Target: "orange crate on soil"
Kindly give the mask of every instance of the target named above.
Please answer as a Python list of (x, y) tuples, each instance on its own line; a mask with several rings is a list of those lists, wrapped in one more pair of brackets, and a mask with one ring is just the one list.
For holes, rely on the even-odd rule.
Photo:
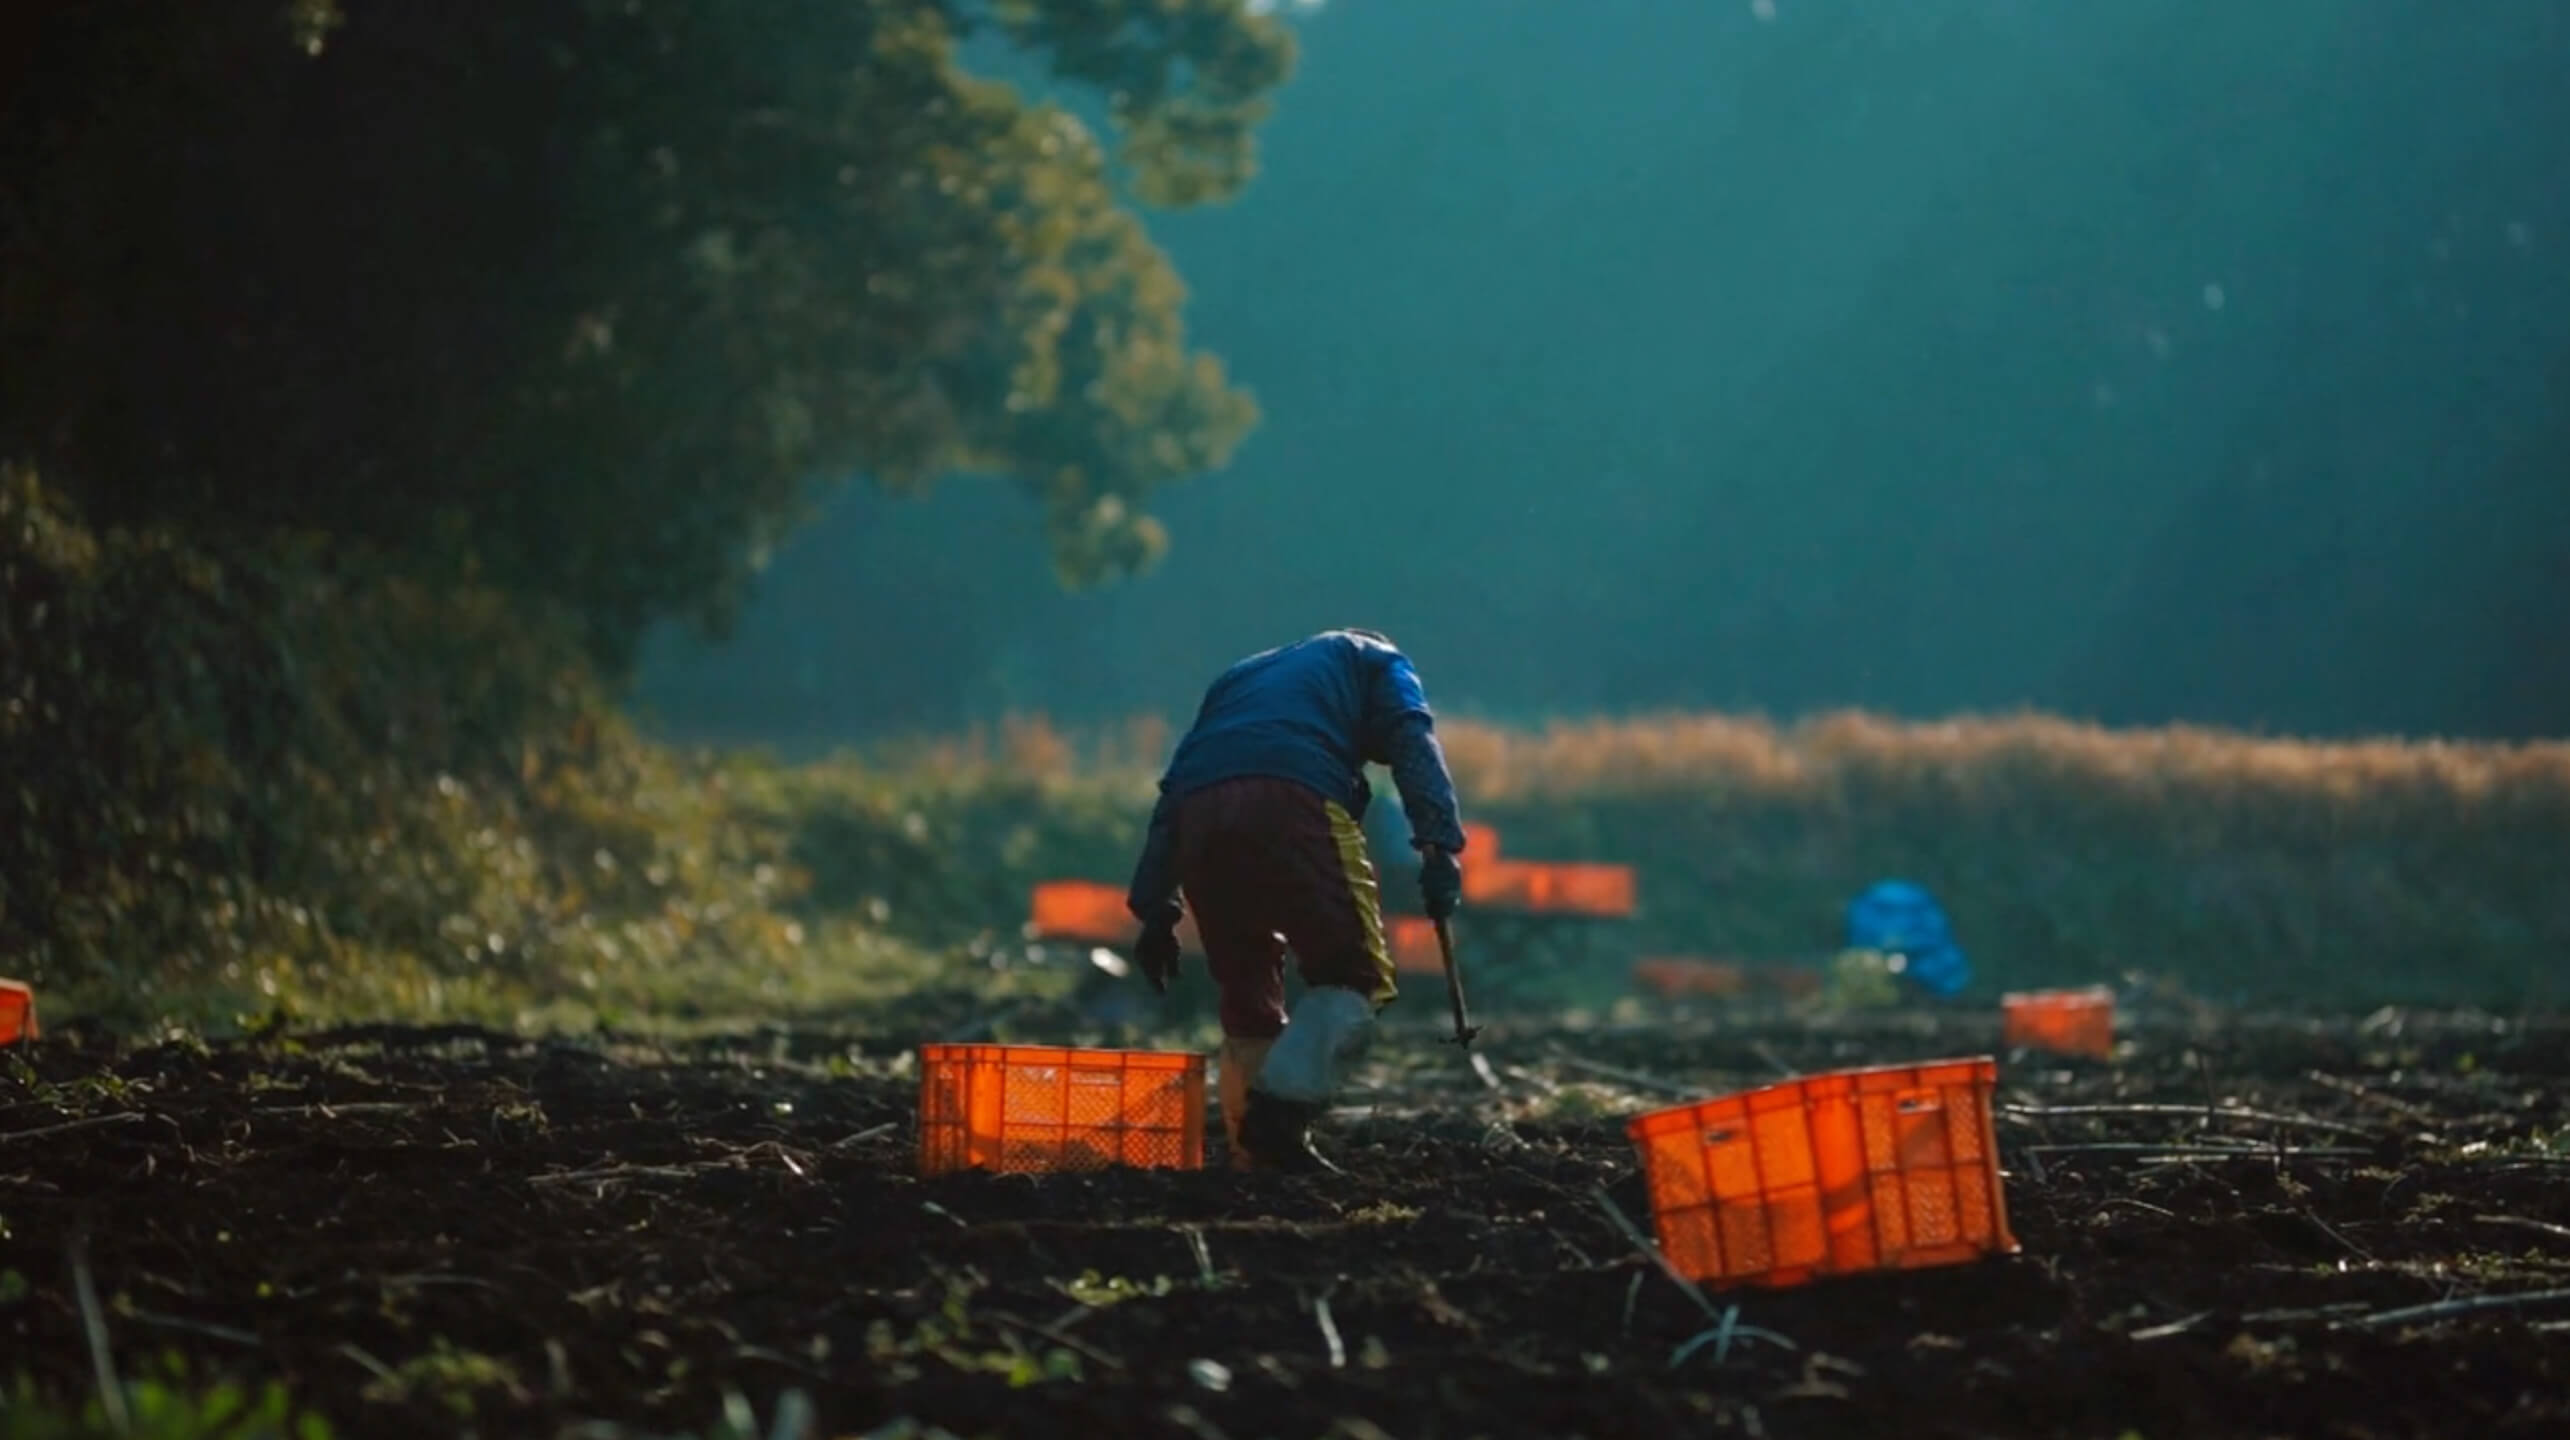
[(1632, 968), (1633, 980), (1639, 986), (1669, 998), (1691, 995), (1730, 997), (1745, 994), (1751, 985), (1748, 967), (1738, 963), (1681, 956), (1656, 956), (1637, 959)]
[[(1090, 881), (1054, 881), (1037, 884), (1031, 893), (1028, 927), (1032, 939), (1109, 946), (1129, 946), (1139, 939), (1140, 926), (1126, 907), (1127, 892), (1123, 887)], [(1202, 953), (1190, 915), (1182, 918), (1177, 933), (1183, 947), (1193, 953)]]
[(0, 1045), (35, 1039), (39, 1035), (35, 998), (32, 987), (20, 981), (0, 979)]
[(932, 1044), (921, 1047), (920, 1163), (923, 1176), (978, 1169), (1000, 1172), (1083, 1170), (1123, 1165), (1139, 1168), (1201, 1168), (1204, 1162), (1205, 1058), (1193, 1053), (988, 1044)]
[(1632, 973), (1635, 986), (1671, 999), (1693, 996), (1732, 998), (1755, 996), (1789, 1000), (1809, 998), (1819, 993), (1825, 984), (1822, 975), (1812, 967), (1790, 963), (1768, 963), (1666, 955), (1643, 957), (1634, 963)]
[(1465, 867), (1465, 899), (1469, 903), (1513, 910), (1571, 913), (1623, 917), (1635, 910), (1635, 873), (1629, 866), (1589, 863), (1501, 861)]
[(2074, 989), (2007, 993), (2002, 996), (2003, 1044), (2010, 1048), (2027, 1048), (2107, 1060), (2113, 1056), (2114, 993), (2104, 985)]
[(1126, 893), (1117, 886), (1085, 881), (1053, 881), (1034, 886), (1030, 904), (1030, 927), (1041, 938), (1112, 944), (1138, 935), (1139, 925), (1125, 907)]
[(1872, 1067), (1823, 1074), (1635, 1116), (1627, 1129), (1642, 1158), (1660, 1249), (1681, 1273), (1708, 1284), (1790, 1286), (1829, 1276), (1966, 1262), (2019, 1249), (2007, 1225), (1991, 1108), (1996, 1060), (1978, 1057), (1907, 1066)]
[(1442, 950), (1437, 940), (1433, 921), (1426, 916), (1396, 915), (1386, 918), (1388, 943), (1397, 973), (1441, 976), (1443, 972)]
[(1495, 827), (1480, 822), (1466, 822), (1461, 827), (1466, 847), (1463, 853), (1469, 863), (1485, 863), (1497, 861), (1501, 854), (1499, 834)]

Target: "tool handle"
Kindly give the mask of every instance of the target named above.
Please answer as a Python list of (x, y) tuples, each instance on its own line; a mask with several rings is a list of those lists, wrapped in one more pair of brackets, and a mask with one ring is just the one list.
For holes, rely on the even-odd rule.
[(1455, 957), (1449, 924), (1444, 918), (1433, 921), (1438, 940), (1455, 1023), (1455, 1037), (1458, 1043), (1467, 1043), (1477, 1031), (1469, 1022), (1459, 971)]

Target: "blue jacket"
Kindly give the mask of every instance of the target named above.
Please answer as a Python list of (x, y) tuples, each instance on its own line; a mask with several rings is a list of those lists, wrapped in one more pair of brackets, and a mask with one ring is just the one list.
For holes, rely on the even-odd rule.
[(1331, 631), (1244, 659), (1230, 667), (1209, 688), (1190, 731), (1178, 745), (1163, 777), (1127, 906), (1138, 919), (1174, 921), (1179, 912), (1178, 881), (1174, 871), (1174, 819), (1179, 800), (1208, 784), (1246, 776), (1280, 777), (1304, 784), (1361, 820), (1372, 797), (1362, 767), (1380, 763), (1391, 770), (1415, 847), (1435, 846), (1459, 855), (1465, 846), (1454, 788), (1419, 677), (1407, 657), (1385, 640), (1351, 631)]

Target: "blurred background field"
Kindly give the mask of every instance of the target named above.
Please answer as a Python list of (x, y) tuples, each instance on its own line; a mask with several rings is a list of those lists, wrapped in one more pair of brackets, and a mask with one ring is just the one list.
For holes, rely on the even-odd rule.
[[(89, 525), (22, 472), (0, 497), (18, 622), (5, 647), (10, 745), (51, 759), (13, 770), (14, 812), (0, 836), (6, 942), (21, 971), (70, 1005), (133, 1020), (266, 1014), (543, 1016), (739, 1013), (882, 1002), (916, 988), (1060, 984), (990, 961), (1016, 950), (1031, 886), (1053, 878), (1123, 881), (1170, 734), (1156, 718), (1071, 733), (1035, 717), (802, 760), (655, 742), (615, 711), (560, 643), (475, 595), (348, 573), (290, 545), (226, 553)], [(1672, 952), (1818, 965), (1838, 944), (1842, 907), (1887, 873), (1927, 883), (1951, 908), (1984, 990), (2156, 974), (2213, 999), (2265, 1002), (2555, 1004), (2569, 931), (2570, 745), (2292, 741), (2190, 729), (2110, 731), (2031, 714), (1926, 725), (1851, 713), (1788, 724), (1675, 713), (1524, 730), (1451, 720), (1442, 731), (1470, 817), (1498, 826), (1512, 854), (1630, 863), (1639, 873), (1640, 911), (1610, 939), (1588, 999), (1620, 989), (1631, 957)]]
[(2147, 973), (2238, 1001), (2556, 1003), (2570, 926), (2569, 472), (2559, 7), (2395, 8), (2352, 30), (2330, 0), (1866, 7), (1153, 3), (545, 4), (454, 16), (350, 0), (35, 0), (0, 19), (0, 132), (17, 158), (0, 203), (0, 971), (117, 1023), (280, 1014), (672, 1015), (872, 1004), (1063, 983), (1009, 959), (1036, 881), (1125, 877), (1155, 770), (1206, 678), (1232, 657), (1334, 623), (1384, 627), (1419, 658), (1472, 814), (1524, 856), (1633, 865), (1641, 894), (1582, 1003), (1622, 990), (1631, 956), (1821, 964), (1858, 889), (1900, 875), (1945, 899), (1985, 990)]
[[(0, 978), (32, 984), (44, 1038), (1, 1054), (0, 1432), (55, 1434), (212, 1434), (223, 1402), (320, 1403), (338, 1434), (787, 1434), (786, 1385), (836, 1434), (1123, 1433), (1867, 1433), (1929, 1421), (1978, 1434), (2556, 1433), (2563, 1351), (2494, 1310), (2432, 1351), (2405, 1330), (2464, 1291), (2559, 1274), (2561, 1009), (2570, 922), (2570, 9), (2557, 0), (1912, 0), (1446, 0), (13, 0), (0, 6)], [(1344, 624), (1388, 631), (1420, 666), (1463, 797), (1512, 858), (1631, 866), (1638, 896), (1570, 968), (1520, 982), (1479, 899), (1458, 926), (1485, 1046), (1455, 1051), (1429, 955), (1344, 1115), (1354, 1190), (1203, 1175), (920, 1183), (913, 1170), (924, 1038), (1211, 1048), (1201, 967), (1159, 1008), (1101, 946), (1028, 934), (1033, 886), (1126, 880), (1162, 763), (1210, 677), (1235, 657)], [(2096, 1102), (2117, 1120), (2010, 1115), (2021, 1263), (1757, 1314), (1809, 1348), (1730, 1355), (1592, 1207), (1633, 1163), (1623, 1115), (1808, 1069), (1993, 1051), (2019, 1100)], [(1949, 1005), (1840, 964), (1847, 903), (1888, 876), (1941, 898), (1976, 973)], [(2002, 1028), (2000, 991), (2114, 984), (2113, 1049), (2039, 1056)], [(1759, 995), (1661, 994), (1646, 977), (1757, 975)], [(1376, 842), (1398, 855), (1397, 795), (1378, 773)]]

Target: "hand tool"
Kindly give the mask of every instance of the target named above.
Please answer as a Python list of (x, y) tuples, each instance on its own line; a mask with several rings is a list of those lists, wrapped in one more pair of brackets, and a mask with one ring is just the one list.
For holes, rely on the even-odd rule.
[(1434, 925), (1440, 947), (1446, 981), (1454, 1016), (1455, 1034), (1446, 1042), (1468, 1047), (1481, 1028), (1469, 1023), (1465, 999), (1455, 956), (1449, 923), (1446, 919), (1436, 919)]

